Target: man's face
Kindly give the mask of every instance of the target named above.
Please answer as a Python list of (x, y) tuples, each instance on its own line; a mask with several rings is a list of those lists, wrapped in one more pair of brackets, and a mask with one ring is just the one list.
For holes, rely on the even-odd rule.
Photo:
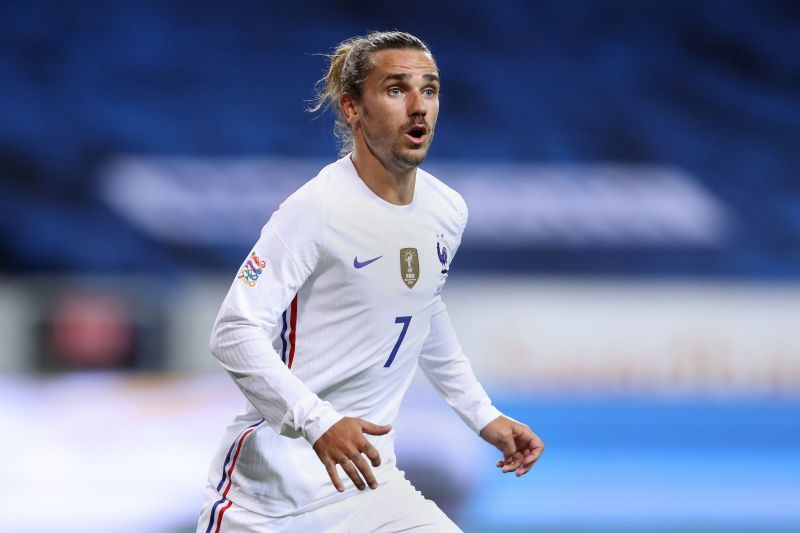
[(373, 68), (362, 84), (362, 96), (354, 105), (358, 111), (357, 118), (350, 124), (356, 136), (362, 136), (369, 150), (387, 168), (395, 170), (406, 170), (418, 166), (424, 159), (432, 140), (439, 107), (439, 82), (438, 71), (432, 57), (423, 51), (406, 49), (381, 51), (372, 54)]

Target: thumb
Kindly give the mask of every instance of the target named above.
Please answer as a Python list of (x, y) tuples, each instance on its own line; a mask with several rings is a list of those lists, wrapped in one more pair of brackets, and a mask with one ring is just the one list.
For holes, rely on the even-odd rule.
[(392, 428), (391, 424), (380, 426), (362, 419), (359, 419), (361, 426), (363, 432), (370, 435), (384, 435), (390, 432)]

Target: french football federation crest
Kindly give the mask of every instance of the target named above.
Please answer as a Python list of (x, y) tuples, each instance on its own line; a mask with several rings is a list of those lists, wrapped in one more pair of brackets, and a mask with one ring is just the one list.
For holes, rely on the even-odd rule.
[(266, 266), (266, 262), (263, 260), (253, 251), (245, 262), (237, 276), (237, 278), (242, 280), (248, 287), (254, 287), (258, 278), (263, 272), (263, 270)]
[(437, 238), (437, 246), (436, 244), (438, 258), (442, 266), (440, 274), (448, 274), (448, 252), (446, 248), (440, 241), (443, 241), (443, 235), (438, 233)]
[(400, 270), (402, 279), (409, 289), (413, 288), (419, 279), (420, 273), (419, 258), (417, 248), (404, 248), (400, 250)]

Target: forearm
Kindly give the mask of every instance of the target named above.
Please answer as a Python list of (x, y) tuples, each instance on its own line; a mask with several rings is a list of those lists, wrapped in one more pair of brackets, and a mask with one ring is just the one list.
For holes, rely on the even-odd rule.
[(211, 351), (245, 396), (256, 408), (275, 431), (292, 438), (303, 436), (312, 444), (331, 426), (343, 417), (315, 394), (286, 367), (274, 349), (266, 333), (261, 327), (246, 320), (223, 312), (217, 320), (211, 338)]
[(420, 357), (420, 365), (427, 377), (439, 393), (472, 430), (479, 433), (482, 428), (501, 414), (492, 404), (488, 395), (477, 379), (469, 362), (464, 354), (443, 304), (442, 309), (431, 318), (431, 330)]
[(467, 360), (463, 358), (462, 360), (455, 360), (450, 364), (433, 368), (429, 367), (423, 367), (426, 375), (433, 385), (444, 399), (475, 433), (479, 433), (484, 426), (502, 414), (495, 408), (485, 390), (477, 380)]
[(277, 330), (282, 315), (316, 266), (322, 249), (322, 226), (320, 198), (307, 192), (292, 196), (273, 214), (250, 253), (245, 259), (221, 307), (212, 332), (210, 346), (212, 352), (243, 393), (276, 432), (292, 438), (303, 436), (312, 444), (332, 425), (342, 418), (328, 403), (323, 401), (292, 373), (273, 348), (271, 338)]

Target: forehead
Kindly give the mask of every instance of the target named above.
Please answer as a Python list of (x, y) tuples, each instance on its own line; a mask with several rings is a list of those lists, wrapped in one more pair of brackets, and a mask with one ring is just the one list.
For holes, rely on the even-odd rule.
[(373, 53), (371, 57), (373, 66), (368, 77), (380, 79), (387, 75), (392, 74), (427, 75), (427, 74), (438, 75), (438, 69), (432, 57), (429, 53), (420, 50), (410, 49), (394, 49), (392, 50), (383, 50)]

